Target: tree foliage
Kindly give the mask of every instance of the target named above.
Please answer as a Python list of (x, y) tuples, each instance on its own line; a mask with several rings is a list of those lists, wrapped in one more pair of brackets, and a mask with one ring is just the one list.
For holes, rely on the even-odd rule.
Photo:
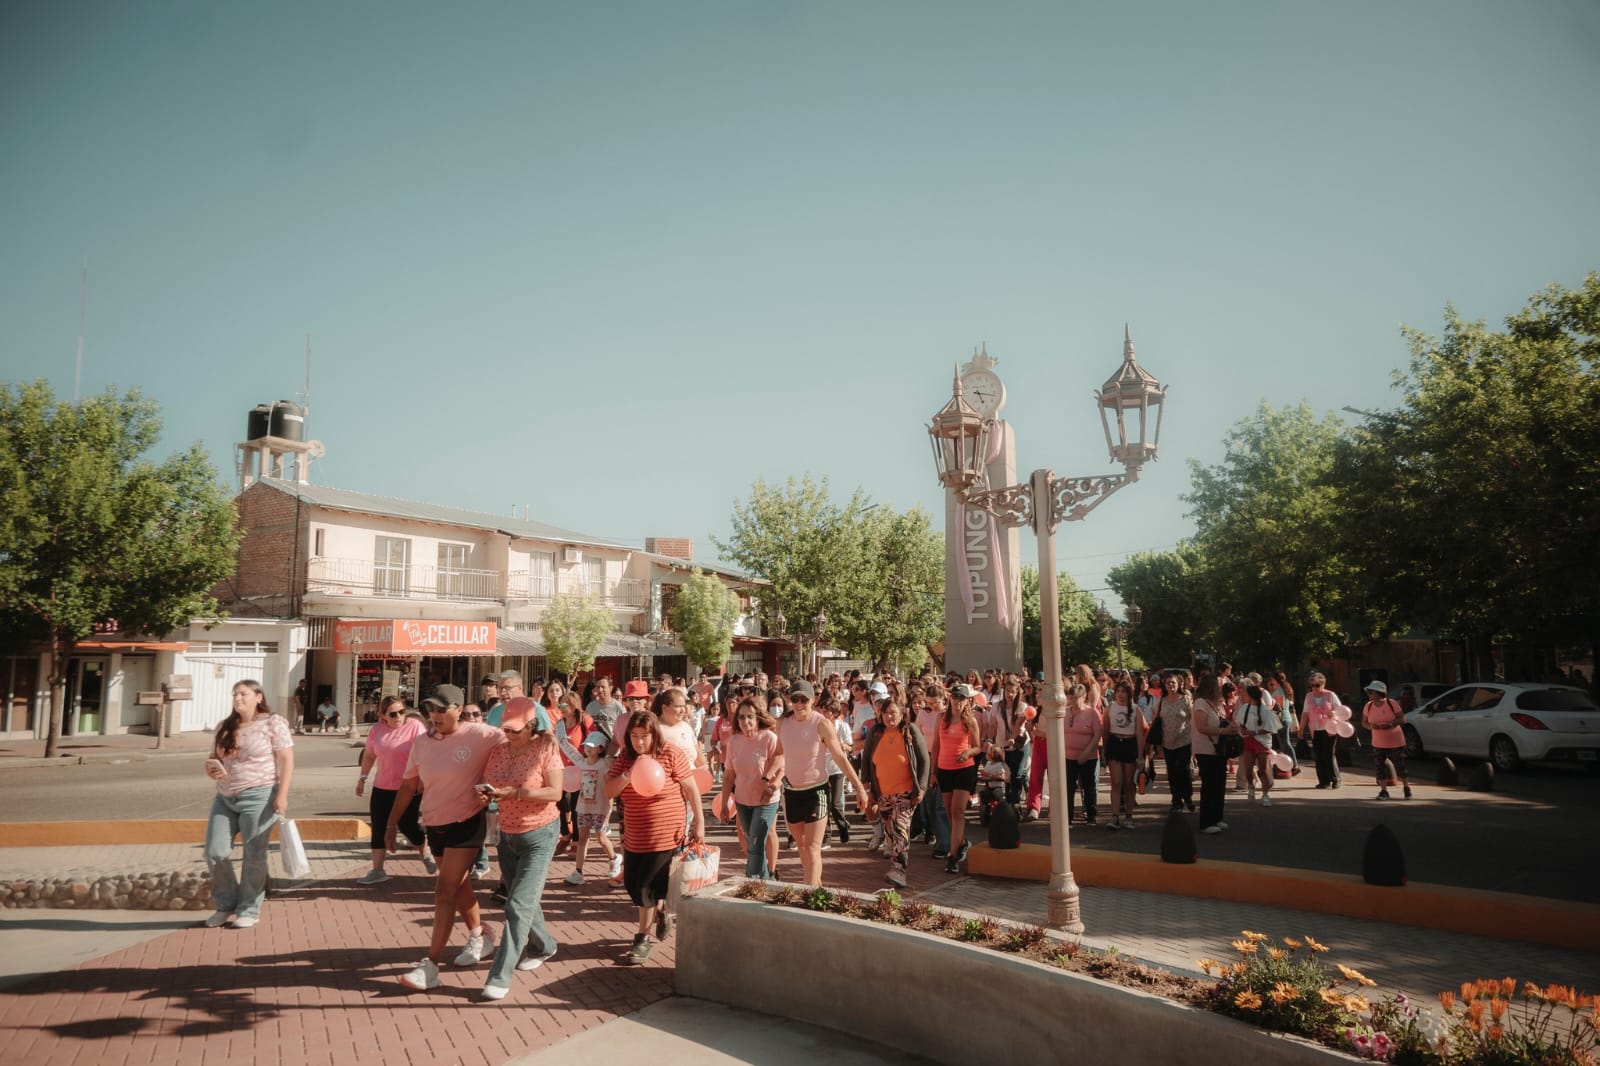
[(52, 647), (51, 706), (45, 754), (54, 755), (60, 731), (65, 693), (65, 669), (75, 644), (89, 637), (98, 625), (115, 625), (120, 631), (161, 635), (198, 617), (218, 613), (208, 589), (233, 572), (239, 536), (235, 512), (206, 453), (197, 445), (156, 464), (143, 456), (160, 440), (159, 406), (132, 390), (120, 396), (113, 390), (74, 407), (58, 402), (45, 381), (0, 387), (0, 558), (0, 631), (8, 644), (44, 639)]
[(552, 671), (569, 676), (591, 669), (606, 637), (617, 629), (615, 617), (595, 596), (566, 593), (555, 596), (542, 615), (540, 625), (549, 665)]
[(717, 578), (696, 568), (680, 592), (671, 619), (673, 630), (679, 638), (690, 660), (705, 667), (718, 667), (725, 663), (731, 651), (734, 628), (740, 613), (738, 596)]
[[(1061, 571), (1057, 575), (1058, 612), (1061, 638), (1061, 654), (1064, 671), (1079, 663), (1108, 664), (1115, 659), (1114, 643), (1101, 628), (1097, 619), (1098, 605), (1090, 594), (1078, 588), (1070, 574)], [(1023, 659), (1028, 670), (1035, 673), (1043, 669), (1042, 617), (1039, 572), (1036, 566), (1024, 565), (1020, 571)]]
[(1124, 603), (1139, 605), (1142, 614), (1141, 623), (1130, 632), (1127, 644), (1146, 662), (1162, 668), (1190, 666), (1196, 651), (1214, 646), (1215, 640), (1208, 624), (1202, 556), (1197, 546), (1185, 542), (1172, 551), (1137, 553), (1107, 573), (1107, 581)]
[(879, 664), (920, 658), (942, 632), (943, 541), (920, 508), (901, 514), (871, 504), (859, 487), (842, 506), (831, 499), (827, 479), (817, 482), (808, 475), (779, 487), (756, 481), (748, 499), (733, 506), (731, 538), (716, 545), (726, 558), (771, 584), (760, 600), (769, 626), (781, 611), (789, 631), (806, 633), (819, 613), (826, 614), (828, 642)]

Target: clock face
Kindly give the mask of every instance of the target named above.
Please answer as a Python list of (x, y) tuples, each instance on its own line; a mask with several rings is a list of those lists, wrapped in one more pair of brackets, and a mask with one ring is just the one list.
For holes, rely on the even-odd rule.
[(991, 371), (982, 369), (969, 372), (962, 377), (963, 393), (967, 403), (979, 414), (986, 418), (994, 417), (1005, 402), (1005, 392), (1004, 387), (998, 376)]

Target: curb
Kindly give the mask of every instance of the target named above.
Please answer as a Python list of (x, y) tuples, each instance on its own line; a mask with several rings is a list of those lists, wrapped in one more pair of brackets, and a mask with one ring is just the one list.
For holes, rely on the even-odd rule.
[[(176, 819), (175, 820), (26, 822), (0, 825), (0, 847), (90, 846), (158, 844), (198, 844), (205, 840), (207, 819)], [(361, 841), (370, 839), (370, 828), (364, 820), (356, 818), (295, 818), (303, 841)], [(274, 840), (278, 837), (275, 824), (271, 831)]]
[[(1081, 884), (1283, 908), (1285, 900), (1317, 899), (1324, 913), (1471, 935), (1487, 935), (1574, 950), (1600, 952), (1600, 905), (1477, 889), (1413, 882), (1399, 888), (1369, 885), (1359, 876), (1217, 860), (1201, 860), (1191, 865), (1165, 863), (1157, 856), (1074, 851), (1071, 856), (1072, 875)], [(1051, 875), (1051, 850), (1046, 845), (1028, 844), (997, 852), (984, 843), (975, 843), (968, 853), (968, 870), (970, 874), (1047, 882)]]

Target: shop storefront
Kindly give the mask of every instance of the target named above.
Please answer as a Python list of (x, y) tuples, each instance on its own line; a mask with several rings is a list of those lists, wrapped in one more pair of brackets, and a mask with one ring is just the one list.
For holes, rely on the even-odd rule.
[(413, 706), (438, 684), (455, 683), (471, 696), (477, 695), (477, 681), (504, 668), (499, 646), (499, 629), (494, 621), (444, 621), (420, 619), (337, 620), (333, 627), (333, 651), (338, 665), (332, 693), (334, 703), (342, 709), (353, 708), (356, 723), (374, 721), (378, 702), (385, 696), (397, 695)]

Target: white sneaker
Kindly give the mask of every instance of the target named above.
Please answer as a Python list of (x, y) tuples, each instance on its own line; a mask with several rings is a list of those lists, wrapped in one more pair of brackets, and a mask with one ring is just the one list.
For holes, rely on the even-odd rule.
[(623, 857), (620, 852), (615, 854), (611, 861), (608, 873), (608, 879), (614, 879), (618, 878), (622, 875), (623, 863)]
[(554, 957), (556, 953), (554, 950), (548, 954), (541, 956), (528, 956), (521, 959), (516, 965), (516, 969), (520, 971), (530, 971), (535, 970), (542, 966), (545, 962)]
[(1256, 798), (1256, 788), (1252, 783), (1247, 790), (1247, 800), (1253, 802)]
[(509, 991), (509, 987), (493, 985), (486, 985), (482, 990), (481, 995), (481, 999), (487, 1001), (499, 1001), (504, 999)]
[(259, 916), (237, 916), (233, 922), (234, 929), (243, 929), (250, 928), (258, 924)]
[(571, 885), (583, 885), (585, 881), (584, 873), (575, 869), (564, 878), (564, 883)]
[(1261, 806), (1268, 807), (1272, 806), (1272, 801), (1269, 794), (1264, 794), (1261, 799)]
[(1224, 830), (1220, 824), (1214, 824), (1203, 829), (1201, 832), (1208, 835), (1215, 835), (1219, 834)]
[(1220, 821), (1216, 824), (1218, 828), (1225, 830), (1229, 828), (1229, 824), (1225, 821)]
[(384, 871), (376, 868), (357, 879), (357, 883), (361, 885), (368, 886), (382, 883), (390, 879), (388, 874)]
[(399, 980), (402, 985), (413, 990), (430, 990), (438, 987), (440, 983), (438, 967), (430, 960), (425, 958), (415, 968), (401, 976)]
[(906, 887), (907, 881), (905, 874), (898, 866), (893, 866), (886, 875), (886, 878), (890, 884), (898, 888), (902, 888)]
[(219, 910), (214, 913), (204, 921), (204, 926), (208, 928), (217, 928), (227, 924), (231, 916), (229, 912)]
[(431, 853), (425, 852), (422, 855), (422, 861), (425, 869), (428, 874), (432, 875), (437, 873), (437, 863)]
[(494, 945), (492, 937), (487, 928), (480, 926), (480, 933), (469, 937), (466, 945), (453, 961), (455, 966), (472, 966), (477, 964), (487, 955), (492, 955)]

